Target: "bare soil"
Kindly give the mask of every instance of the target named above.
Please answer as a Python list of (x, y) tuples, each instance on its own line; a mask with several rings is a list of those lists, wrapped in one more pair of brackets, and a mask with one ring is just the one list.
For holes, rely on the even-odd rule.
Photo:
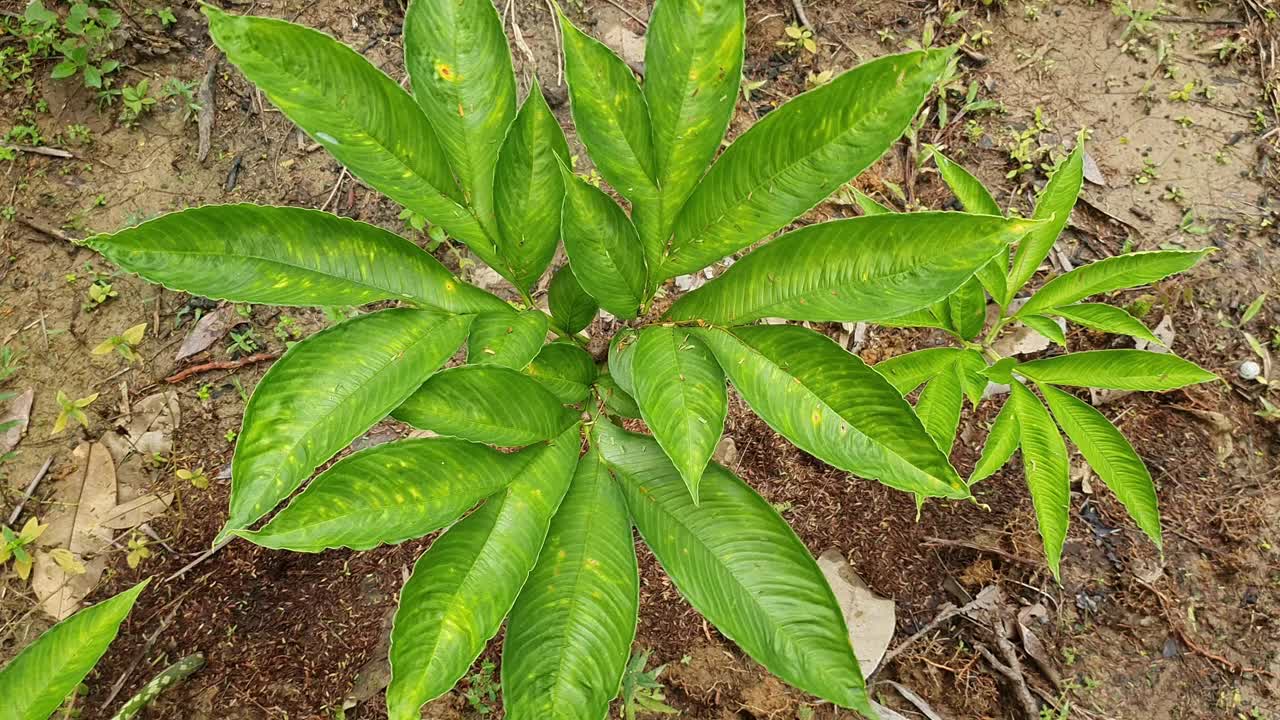
[[(977, 487), (978, 505), (929, 503), (918, 513), (911, 497), (831, 469), (791, 446), (734, 400), (727, 429), (738, 452), (735, 470), (781, 510), (815, 555), (833, 547), (845, 555), (874, 591), (897, 602), (897, 644), (930, 622), (945, 603), (964, 604), (985, 586), (997, 584), (1016, 606), (1045, 605), (1051, 622), (1037, 629), (1064, 684), (1058, 689), (1024, 656), (1026, 680), (1044, 698), (1081, 718), (1280, 718), (1280, 561), (1275, 544), (1280, 514), (1280, 424), (1254, 414), (1280, 394), (1239, 378), (1237, 367), (1252, 356), (1242, 329), (1267, 343), (1280, 332), (1280, 240), (1277, 230), (1276, 39), (1260, 20), (1268, 5), (1253, 1), (1169, 5), (1147, 40), (1122, 48), (1127, 21), (1102, 3), (805, 2), (820, 45), (815, 55), (779, 48), (796, 10), (787, 0), (748, 0), (747, 79), (766, 83), (741, 102), (731, 133), (738, 134), (824, 71), (838, 71), (919, 40), (929, 25), (943, 44), (970, 38), (955, 85), (1002, 104), (1003, 112), (961, 112), (953, 94), (950, 123), (918, 133), (970, 166), (1007, 203), (1027, 212), (1044, 175), (1039, 167), (1012, 176), (1011, 137), (1043, 123), (1028, 145), (1044, 163), (1082, 126), (1091, 129), (1090, 154), (1106, 184), (1088, 183), (1057, 258), (1077, 265), (1126, 250), (1215, 245), (1219, 251), (1188, 275), (1122, 298), (1149, 307), (1149, 322), (1172, 318), (1175, 351), (1218, 373), (1225, 381), (1162, 395), (1127, 395), (1103, 406), (1147, 460), (1158, 486), (1167, 534), (1161, 557), (1098, 482), (1076, 485), (1061, 586), (1045, 572), (1029, 499), (1016, 464)], [(133, 402), (171, 386), (164, 378), (194, 362), (228, 359), (226, 338), (189, 362), (172, 359), (202, 301), (144, 284), (67, 241), (185, 206), (242, 201), (320, 207), (404, 232), (394, 204), (346, 176), (224, 61), (216, 71), (216, 121), (207, 160), (197, 161), (197, 128), (168, 100), (128, 128), (76, 81), (55, 82), (40, 65), (31, 93), (13, 87), (0, 101), (4, 131), (42, 97), (49, 108), (35, 117), (48, 142), (76, 153), (70, 160), (25, 153), (5, 165), (0, 199), (15, 215), (0, 224), (0, 336), (24, 358), (11, 388), (37, 390), (30, 430), (3, 471), (5, 516), (48, 457), (54, 464), (27, 509), (41, 515), (53, 487), (70, 473), (72, 448), (115, 431)], [(151, 522), (154, 556), (129, 569), (122, 536), (94, 600), (148, 577), (155, 578), (76, 705), (82, 718), (105, 718), (164, 665), (195, 651), (208, 657), (206, 667), (152, 705), (147, 718), (332, 718), (349, 694), (363, 697), (345, 718), (385, 717), (376, 682), (395, 594), (426, 540), (359, 553), (290, 554), (234, 541), (174, 580), (169, 577), (205, 553), (223, 520), (229, 486), (215, 475), (228, 464), (244, 401), (267, 364), (200, 374), (177, 385), (182, 413), (171, 456), (139, 467), (141, 486), (177, 493), (169, 514)], [(667, 701), (689, 720), (851, 717), (775, 681), (693, 612), (642, 548), (642, 611), (637, 644), (666, 666)], [(990, 637), (959, 618), (939, 625), (876, 674), (876, 696), (908, 717), (920, 716), (885, 680), (909, 686), (945, 718), (1022, 718), (1008, 683), (975, 650)], [(133, 1), (125, 2), (124, 78), (201, 81), (212, 56), (196, 4), (175, 4), (176, 25), (163, 29)], [(400, 4), (233, 0), (230, 10), (288, 18), (330, 32), (400, 79)], [(523, 87), (535, 67), (564, 125), (570, 127), (550, 14), (542, 0), (499, 3), (530, 49), (514, 51)], [(889, 203), (948, 207), (952, 197), (904, 143), (857, 181)], [(0, 661), (50, 626), (29, 587), (9, 574), (0, 579)], [(644, 28), (618, 7), (647, 18), (646, 0), (588, 0), (564, 5), (592, 33), (642, 36)], [(302, 335), (325, 326), (323, 313), (256, 307), (242, 321), (266, 352), (280, 352), (290, 321)], [(945, 341), (931, 332), (870, 329), (859, 350), (868, 363)], [(143, 320), (150, 324), (140, 366), (89, 351), (103, 340)], [(50, 438), (59, 388), (76, 398), (100, 391), (85, 427)], [(964, 423), (954, 461), (964, 472), (973, 465), (995, 406), (987, 403)], [(465, 698), (476, 676), (426, 710), (429, 718), (489, 718)], [(109, 276), (118, 296), (89, 312), (83, 308), (94, 272)], [(1071, 349), (1126, 346), (1124, 341), (1075, 329)], [(207, 490), (175, 478), (175, 469), (200, 467), (212, 478)], [(1245, 306), (1264, 291), (1273, 298), (1245, 328), (1237, 327)], [(804, 221), (851, 215), (853, 208), (829, 202)], [(71, 124), (87, 125), (93, 141), (74, 143), (64, 135)], [(460, 255), (442, 248), (440, 257), (457, 268)], [(20, 14), (20, 2), (3, 0), (0, 9)]]

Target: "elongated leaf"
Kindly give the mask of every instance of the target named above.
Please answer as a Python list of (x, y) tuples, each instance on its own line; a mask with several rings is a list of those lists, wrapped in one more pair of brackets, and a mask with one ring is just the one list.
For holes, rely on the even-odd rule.
[(544, 346), (537, 356), (523, 371), (538, 381), (563, 403), (576, 403), (588, 398), (590, 385), (596, 380), (597, 370), (593, 359), (584, 349), (570, 342), (555, 342)]
[(1024, 316), (1071, 304), (1092, 295), (1148, 284), (1189, 269), (1213, 249), (1196, 251), (1156, 251), (1132, 253), (1108, 258), (1083, 266), (1049, 281), (1017, 312), (1017, 316)]
[(967, 212), (978, 214), (999, 216), (1004, 214), (998, 204), (983, 184), (962, 166), (948, 158), (935, 148), (930, 145), (929, 150), (943, 180)]
[(1070, 499), (1069, 460), (1065, 444), (1049, 413), (1034, 394), (1019, 382), (1011, 384), (1010, 402), (1016, 421), (1024, 471), (1033, 503), (1048, 565), (1056, 580), (1060, 578), (1060, 559), (1068, 528)]
[(886, 378), (900, 394), (905, 396), (936, 375), (957, 362), (963, 350), (953, 347), (937, 347), (915, 351), (887, 359), (873, 366), (874, 370)]
[(543, 311), (534, 309), (522, 312), (494, 313), (479, 315), (473, 323), (469, 340), (467, 362), (473, 364), (489, 363), (521, 370), (537, 355), (546, 340), (549, 318)]
[(508, 720), (600, 720), (606, 716), (609, 703), (617, 695), (636, 629), (638, 602), (638, 571), (634, 543), (625, 499), (594, 448), (580, 460), (573, 481), (551, 524), (538, 561), (510, 614), (502, 657), (503, 702)]
[(734, 330), (699, 330), (694, 334), (709, 346), (744, 400), (770, 426), (805, 451), (834, 466), (896, 488), (925, 496), (963, 498), (969, 496), (966, 486), (900, 393), (873, 369), (823, 335), (800, 327), (780, 325), (739, 328)]
[(381, 544), (394, 544), (424, 536), (457, 520), (464, 512), (510, 483), (513, 457), (481, 445), (451, 438), (408, 439), (373, 447), (344, 458), (319, 476), (258, 532), (238, 531), (239, 535), (265, 547), (312, 553), (339, 546), (363, 551)]
[(1062, 327), (1058, 325), (1057, 321), (1043, 315), (1029, 315), (1018, 318), (1025, 324), (1050, 341), (1066, 348), (1066, 338)]
[(613, 415), (633, 419), (639, 419), (641, 415), (638, 405), (633, 397), (619, 386), (614, 378), (608, 373), (601, 373), (595, 383), (595, 388), (598, 394), (605, 404), (607, 411)]
[(446, 692), (463, 676), (496, 632), (515, 601), (537, 559), (551, 521), (573, 477), (580, 445), (579, 428), (575, 424), (550, 443), (520, 451), (510, 487), (488, 499), (481, 508), (449, 529), (416, 562), (412, 575), (402, 590), (391, 633), (391, 679), (386, 693), (390, 720), (418, 720), (421, 706)]
[(975, 276), (967, 281), (945, 300), (946, 315), (950, 329), (962, 339), (971, 340), (981, 333), (985, 324), (987, 304), (984, 289), (979, 279)]
[(355, 175), (400, 204), (423, 215), (482, 253), (492, 249), (479, 223), (466, 208), (438, 137), (417, 104), (401, 87), (354, 50), (327, 35), (299, 25), (269, 18), (227, 15), (209, 4), (201, 7), (208, 18), (210, 36), (227, 57), (293, 121)]
[(672, 460), (687, 485), (694, 504), (698, 503), (699, 481), (720, 439), (727, 414), (727, 397), (724, 375), (709, 349), (687, 329), (654, 325), (641, 330), (631, 357), (636, 399), (643, 418), (659, 444)]
[(393, 413), (396, 418), (417, 428), (430, 430), (442, 435), (502, 446), (522, 446), (557, 437), (577, 419), (575, 413), (563, 407), (555, 395), (529, 376), (505, 367), (490, 365), (468, 365), (447, 369), (435, 374), (410, 395)]
[(224, 539), (229, 532), (247, 527), (291, 494), (313, 471), (407, 399), (429, 373), (444, 363), (462, 343), (471, 322), (471, 316), (449, 316), (430, 311), (392, 309), (357, 317), (318, 333), (292, 347), (264, 376), (248, 402), (233, 460), (229, 519), (218, 539)]
[(457, 313), (510, 310), (504, 301), (459, 280), (436, 259), (407, 240), (375, 226), (308, 209), (237, 204), (204, 206), (167, 214), (118, 232), (90, 237), (84, 243), (124, 269), (172, 289), (206, 297), (241, 302), (291, 306), (361, 305), (384, 300), (406, 300)]
[(613, 337), (610, 342), (608, 358), (609, 371), (617, 385), (633, 397), (636, 393), (633, 368), (635, 352), (634, 347), (638, 338), (637, 332), (630, 328), (621, 328)]
[(1194, 384), (1216, 380), (1217, 376), (1184, 359), (1168, 354), (1126, 349), (1115, 349), (1074, 353), (1022, 363), (1014, 368), (1015, 372), (1038, 382), (1057, 385), (1140, 391), (1166, 391)]
[(559, 18), (564, 37), (565, 69), (575, 128), (602, 176), (623, 196), (635, 203), (651, 202), (657, 197), (656, 166), (650, 117), (644, 94), (629, 67), (606, 46), (578, 30), (562, 13)]
[(855, 202), (861, 210), (863, 215), (874, 215), (887, 214), (894, 211), (856, 188), (850, 187), (851, 193)]
[(1019, 290), (1029, 281), (1043, 261), (1047, 258), (1057, 239), (1069, 220), (1083, 181), (1083, 165), (1084, 145), (1082, 137), (1077, 140), (1075, 150), (1059, 165), (1038, 197), (1032, 219), (1046, 221), (1042, 225), (1031, 231), (1021, 240), (1013, 257), (1006, 284), (1007, 291), (1002, 301), (1002, 306), (1007, 306)]
[(957, 365), (959, 370), (964, 393), (973, 407), (977, 408), (987, 388), (989, 381), (985, 374), (988, 368), (987, 362), (977, 350), (971, 348), (963, 351), (959, 358)]
[(636, 316), (643, 297), (645, 278), (645, 260), (635, 228), (621, 208), (607, 195), (562, 167), (566, 190), (562, 232), (564, 244), (575, 278), (583, 289), (598, 301), (601, 307), (619, 318), (628, 319)]
[[(669, 236), (678, 213), (715, 156), (733, 114), (742, 73), (744, 47), (745, 9), (743, 0), (661, 0), (654, 6), (646, 38), (644, 91), (651, 119), (655, 157), (655, 176), (661, 189), (659, 235), (664, 243)], [(651, 264), (659, 260), (658, 254), (649, 257)]]
[(1121, 308), (1101, 303), (1078, 303), (1045, 311), (1048, 313), (1097, 331), (1130, 336), (1160, 345), (1164, 344), (1140, 320)]
[(1027, 221), (949, 212), (927, 212), (866, 216), (809, 226), (778, 238), (745, 256), (720, 276), (678, 300), (668, 313), (675, 320), (700, 320), (715, 324), (740, 324), (766, 317), (819, 321), (872, 321), (892, 319), (946, 297), (966, 282), (980, 266), (1030, 227)]
[(148, 581), (144, 581), (117, 595), (78, 612), (49, 629), (0, 670), (0, 716), (6, 720), (48, 720), (94, 667), (106, 651)]
[(952, 50), (932, 50), (885, 57), (864, 64), (811, 91), (798, 96), (757, 122), (722, 154), (689, 199), (676, 222), (674, 240), (657, 273), (662, 279), (695, 271), (764, 238), (809, 210), (880, 157), (902, 134), (946, 66)]
[(405, 63), (417, 102), (435, 129), (455, 175), (460, 179), (467, 203), (488, 228), (494, 228), (494, 172), (500, 149), (516, 114), (516, 87), (511, 56), (502, 22), (491, 0), (412, 0), (404, 16)]
[(958, 363), (944, 370), (927, 383), (915, 406), (915, 411), (929, 434), (943, 453), (949, 456), (958, 428), (964, 397), (961, 375), (962, 370)]
[(558, 269), (553, 277), (548, 290), (548, 304), (554, 319), (561, 329), (572, 335), (584, 329), (591, 323), (599, 309), (599, 305), (595, 299), (586, 293), (578, 282), (570, 266), (566, 264)]
[(1106, 417), (1092, 406), (1063, 391), (1048, 385), (1041, 385), (1040, 389), (1054, 417), (1097, 474), (1123, 504), (1140, 529), (1149, 536), (1159, 549), (1162, 545), (1161, 523), (1156, 491), (1149, 471), (1130, 443)]
[(934, 309), (937, 304), (884, 320), (876, 322), (887, 327), (925, 327), (949, 330), (948, 324), (939, 319), (935, 313)]
[(993, 475), (1007, 463), (1019, 446), (1020, 434), (1013, 402), (1006, 402), (997, 415), (992, 425), (978, 461), (967, 483), (972, 485)]
[(552, 259), (559, 240), (564, 191), (559, 164), (571, 161), (563, 131), (551, 111), (536, 79), (507, 136), (499, 155), (494, 177), (494, 198), (498, 231), (498, 250), (505, 260), (517, 285), (524, 291), (535, 286)]
[(653, 439), (627, 432), (605, 421), (595, 425), (595, 437), (601, 454), (617, 476), (636, 526), (683, 596), (718, 629), (771, 672), (792, 685), (838, 705), (870, 714), (861, 673), (849, 642), (843, 615), (831, 590), (805, 546), (771, 506), (733, 474), (714, 463), (708, 467), (701, 484), (701, 505), (695, 505), (678, 473)]

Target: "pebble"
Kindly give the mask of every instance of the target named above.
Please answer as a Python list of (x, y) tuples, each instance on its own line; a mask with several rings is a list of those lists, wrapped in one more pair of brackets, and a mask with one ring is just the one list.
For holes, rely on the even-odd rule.
[(1258, 363), (1248, 359), (1240, 364), (1238, 370), (1240, 377), (1246, 380), (1252, 380), (1257, 378), (1261, 374), (1261, 369)]

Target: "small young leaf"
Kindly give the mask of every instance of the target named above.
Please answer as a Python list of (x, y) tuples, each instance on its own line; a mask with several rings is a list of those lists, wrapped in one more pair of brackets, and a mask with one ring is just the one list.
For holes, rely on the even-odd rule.
[(566, 188), (562, 233), (565, 248), (575, 277), (583, 289), (598, 301), (605, 310), (622, 319), (630, 319), (638, 314), (643, 295), (646, 275), (645, 260), (635, 228), (625, 213), (608, 195), (561, 167)]
[(1065, 444), (1048, 412), (1031, 390), (1016, 382), (1011, 385), (1010, 402), (1016, 419), (1025, 475), (1033, 503), (1048, 565), (1055, 578), (1060, 579), (1060, 560), (1069, 522), (1070, 493), (1069, 460)]
[(597, 378), (595, 385), (596, 390), (605, 403), (606, 410), (613, 415), (630, 419), (638, 419), (642, 416), (639, 407), (633, 396), (628, 393), (619, 386), (614, 378), (609, 373), (602, 373)]
[(1214, 249), (1210, 248), (1198, 251), (1156, 251), (1132, 253), (1108, 258), (1077, 268), (1046, 283), (1015, 315), (1021, 317), (1072, 304), (1092, 295), (1149, 284), (1188, 269)]
[(1073, 152), (1065, 159), (1053, 174), (1038, 198), (1032, 218), (1046, 222), (1027, 233), (1019, 243), (1013, 258), (1007, 281), (1007, 291), (1001, 306), (1006, 308), (1013, 297), (1032, 277), (1040, 265), (1049, 255), (1058, 237), (1066, 226), (1083, 182), (1083, 164), (1084, 146), (1083, 137), (1079, 137)]
[(904, 396), (911, 392), (946, 368), (958, 362), (959, 355), (963, 352), (960, 348), (948, 347), (936, 347), (910, 352), (884, 360), (873, 366), (874, 370), (883, 376)]
[(1122, 308), (1102, 303), (1077, 303), (1048, 310), (1048, 314), (1055, 315), (1090, 329), (1108, 333), (1131, 336), (1159, 345), (1165, 345), (1141, 321)]
[(1054, 319), (1041, 315), (1027, 315), (1018, 317), (1025, 324), (1050, 341), (1066, 348), (1066, 337), (1062, 328)]
[(1020, 434), (1014, 404), (1007, 401), (997, 415), (992, 425), (979, 459), (967, 483), (972, 485), (993, 475), (1008, 462), (1019, 446)]
[(948, 456), (954, 442), (962, 410), (964, 397), (961, 375), (963, 371), (960, 365), (957, 363), (945, 369), (928, 382), (916, 403), (915, 410), (929, 434), (942, 452)]
[(638, 336), (636, 330), (625, 327), (616, 332), (610, 343), (608, 357), (609, 372), (617, 384), (629, 394), (634, 396), (636, 392), (634, 382), (633, 366), (635, 354), (635, 346)]
[(892, 209), (882, 204), (856, 188), (850, 187), (849, 189), (855, 202), (861, 210), (863, 215), (879, 215), (893, 213)]
[(1019, 364), (1014, 371), (1039, 383), (1108, 389), (1142, 391), (1167, 391), (1194, 384), (1216, 380), (1217, 376), (1200, 368), (1193, 363), (1170, 354), (1128, 349), (1115, 349), (1080, 352), (1036, 360)]

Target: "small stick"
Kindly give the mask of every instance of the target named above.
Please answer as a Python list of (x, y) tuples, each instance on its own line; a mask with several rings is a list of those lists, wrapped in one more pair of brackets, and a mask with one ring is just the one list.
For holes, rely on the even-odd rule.
[[(1028, 720), (1036, 720), (1039, 716), (1037, 704), (1027, 687), (1025, 679), (1021, 673), (1020, 663), (1017, 663), (1016, 655), (1012, 657), (1012, 662), (1017, 664), (1011, 667), (999, 661), (988, 648), (981, 644), (975, 644), (975, 648), (999, 674), (1005, 677), (1013, 687), (1025, 714)], [(1008, 644), (1007, 639), (1003, 643)], [(1005, 659), (1009, 659), (1008, 654)]]
[(627, 15), (633, 20), (640, 24), (643, 28), (648, 29), (648, 23), (639, 17), (615, 0), (605, 0), (610, 4)]
[(67, 159), (77, 157), (72, 153), (62, 149), (44, 146), (14, 145), (5, 144), (4, 147), (15, 151), (41, 155), (58, 158)]
[(816, 29), (811, 23), (807, 16), (806, 12), (801, 0), (792, 0), (793, 7), (796, 13), (799, 22), (815, 36), (817, 35)]
[(175, 384), (181, 382), (194, 375), (215, 370), (239, 369), (260, 362), (275, 360), (279, 357), (279, 353), (257, 353), (232, 361), (213, 361), (193, 366), (165, 378), (166, 383)]
[(135, 695), (113, 716), (112, 720), (129, 720), (134, 717), (153, 700), (169, 688), (185, 679), (204, 666), (205, 660), (203, 654), (197, 653), (183, 658), (171, 665), (150, 681)]
[(214, 546), (200, 555), (185, 566), (168, 577), (165, 582), (171, 582), (181, 577), (217, 552), (234, 538), (230, 538)]
[(325, 211), (340, 189), (348, 174), (347, 168), (343, 167), (342, 171), (338, 179), (324, 203), (319, 208), (320, 211)]
[(26, 503), (33, 495), (35, 490), (38, 485), (46, 475), (50, 468), (54, 459), (51, 455), (45, 462), (26, 488), (22, 497), (10, 515), (7, 524), (12, 527), (20, 515)]
[(34, 231), (54, 239), (73, 244), (80, 242), (59, 230), (36, 222), (24, 217), (18, 216), (19, 223)]

